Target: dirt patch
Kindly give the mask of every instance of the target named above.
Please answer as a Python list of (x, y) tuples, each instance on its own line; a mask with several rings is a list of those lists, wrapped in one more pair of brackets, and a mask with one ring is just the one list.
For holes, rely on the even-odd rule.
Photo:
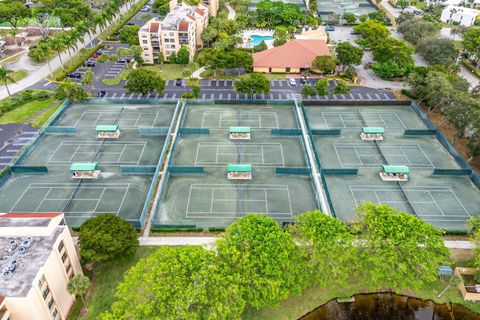
[(475, 259), (476, 255), (474, 250), (468, 249), (450, 249), (451, 257), (454, 262), (458, 265), (460, 262), (460, 264), (473, 261)]
[[(428, 107), (423, 103), (419, 104), (423, 112), (427, 114), (429, 118), (435, 126), (439, 128), (442, 133), (454, 146), (459, 153), (464, 159), (470, 159), (470, 154), (468, 146), (468, 138), (464, 137), (456, 138), (453, 144), (452, 143), (455, 131), (456, 131), (455, 127), (446, 119), (440, 111), (429, 113)], [(478, 155), (469, 162), (470, 166), (477, 172), (480, 172), (480, 158)]]

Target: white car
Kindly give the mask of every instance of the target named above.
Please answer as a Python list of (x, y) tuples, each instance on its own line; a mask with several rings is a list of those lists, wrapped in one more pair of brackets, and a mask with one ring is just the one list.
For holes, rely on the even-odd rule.
[(293, 78), (289, 78), (289, 80), (288, 80), (290, 85), (292, 86), (296, 86), (296, 84), (297, 84), (295, 79)]

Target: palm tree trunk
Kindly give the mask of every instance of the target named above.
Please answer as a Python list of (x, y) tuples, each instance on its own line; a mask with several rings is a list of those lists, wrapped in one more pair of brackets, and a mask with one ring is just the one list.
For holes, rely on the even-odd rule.
[(61, 53), (60, 50), (57, 51), (59, 59), (63, 68), (64, 64), (61, 57)]
[(4, 81), (4, 83), (9, 97), (10, 95), (11, 97), (11, 94), (8, 87), (7, 82), (7, 80)]
[(82, 301), (83, 307), (87, 309), (87, 305), (85, 299), (83, 295), (80, 295)]
[(70, 47), (67, 47), (68, 52), (70, 60), (71, 67), (72, 65), (73, 67), (73, 62), (74, 64), (71, 52)]
[(50, 64), (50, 60), (48, 59), (47, 58), (47, 62), (49, 69), (50, 73), (50, 77), (53, 78), (52, 75), (53, 74), (52, 69)]

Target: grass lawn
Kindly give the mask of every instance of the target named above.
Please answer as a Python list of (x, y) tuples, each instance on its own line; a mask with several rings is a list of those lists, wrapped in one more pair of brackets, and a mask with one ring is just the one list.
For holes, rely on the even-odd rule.
[(33, 127), (39, 128), (43, 126), (43, 125), (61, 105), (61, 102), (58, 102), (56, 106), (46, 111), (39, 115), (30, 122), (30, 125)]
[[(214, 75), (213, 71), (209, 70), (205, 70), (201, 75), (202, 78), (207, 79), (227, 80), (238, 79), (239, 79), (246, 75), (224, 75), (222, 70), (217, 70), (216, 74)], [(288, 74), (276, 73), (268, 73), (266, 74), (262, 74), (265, 75), (268, 79), (273, 80), (283, 80), (287, 78)]]
[(13, 71), (10, 75), (8, 75), (12, 77), (14, 81), (7, 81), (7, 84), (15, 83), (26, 77), (28, 75), (27, 71), (23, 70)]
[(53, 97), (49, 97), (49, 98), (41, 100), (37, 100), (29, 102), (7, 113), (0, 117), (0, 124), (15, 123), (25, 123), (26, 119), (55, 103), (59, 101)]
[[(161, 77), (165, 80), (172, 79), (182, 78), (182, 72), (186, 66), (177, 64), (164, 64), (163, 67), (160, 65), (155, 65), (143, 66), (142, 68), (153, 71), (158, 72)], [(131, 67), (130, 69), (124, 69), (117, 78), (113, 79), (103, 79), (102, 82), (107, 85), (116, 85), (122, 80), (126, 80), (127, 76), (132, 71)]]
[[(151, 253), (155, 251), (156, 247), (149, 247), (141, 246), (133, 258), (131, 257), (118, 260), (113, 262), (98, 264), (92, 272), (86, 272), (86, 275), (89, 276), (92, 282), (91, 293), (87, 298), (88, 314), (78, 318), (83, 320), (92, 319), (90, 320), (96, 319), (97, 316), (109, 309), (114, 300), (114, 291), (117, 284), (123, 280), (124, 273), (134, 265), (142, 258), (147, 256)], [(70, 320), (73, 320), (77, 318), (71, 317)]]

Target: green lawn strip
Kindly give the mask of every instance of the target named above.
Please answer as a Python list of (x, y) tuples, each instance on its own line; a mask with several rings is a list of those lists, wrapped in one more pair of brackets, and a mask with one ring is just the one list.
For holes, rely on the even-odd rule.
[[(124, 273), (134, 265), (142, 258), (147, 256), (158, 248), (152, 247), (140, 246), (134, 257), (123, 258), (113, 262), (99, 264), (95, 266), (93, 272), (86, 272), (86, 275), (89, 276), (92, 282), (91, 293), (87, 299), (88, 310), (89, 310), (88, 314), (79, 319), (86, 320), (95, 319), (102, 313), (108, 310), (114, 301), (114, 294), (116, 286), (123, 280)], [(76, 318), (70, 318), (70, 320), (74, 320)]]
[(34, 127), (39, 128), (43, 126), (43, 125), (61, 105), (61, 102), (58, 102), (56, 106), (42, 113), (33, 119), (30, 123), (31, 126)]
[(23, 70), (14, 71), (14, 72), (8, 75), (13, 78), (14, 81), (7, 81), (7, 84), (15, 83), (21, 80), (27, 76), (28, 75), (27, 71)]
[(37, 113), (51, 105), (57, 101), (54, 97), (50, 97), (43, 100), (37, 100), (29, 102), (7, 113), (0, 117), (0, 124), (15, 123), (23, 123), (28, 117), (32, 116)]
[[(163, 66), (159, 65), (143, 66), (142, 68), (155, 71), (159, 73), (162, 78), (166, 80), (171, 79), (183, 78), (182, 76), (182, 72), (186, 67), (185, 65), (173, 64), (164, 64)], [(126, 80), (127, 76), (134, 69), (125, 69), (121, 72), (117, 78), (113, 79), (103, 79), (102, 82), (106, 85), (118, 85), (122, 80)]]
[[(201, 75), (202, 78), (209, 79), (226, 80), (239, 79), (243, 77), (245, 75), (225, 75), (222, 70), (217, 70), (215, 73), (211, 70), (205, 70)], [(288, 74), (282, 73), (268, 73), (264, 74), (268, 79), (273, 80), (284, 80), (287, 78)]]

